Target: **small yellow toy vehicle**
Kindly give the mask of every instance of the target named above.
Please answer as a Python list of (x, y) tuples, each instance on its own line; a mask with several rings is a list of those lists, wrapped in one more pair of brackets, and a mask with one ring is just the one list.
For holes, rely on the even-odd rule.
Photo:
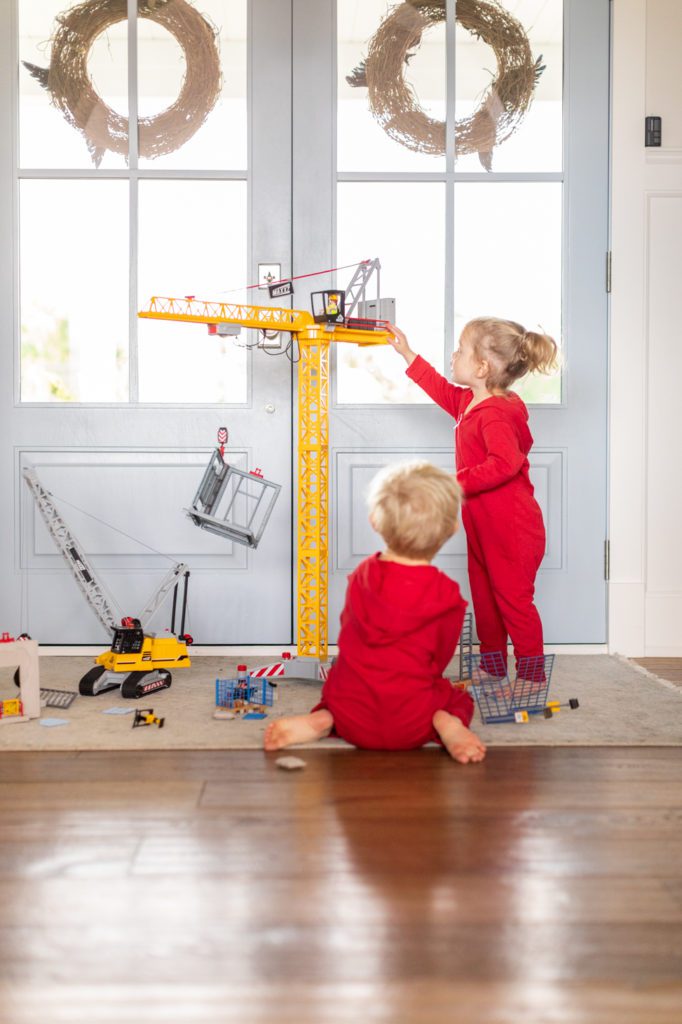
[(133, 728), (152, 725), (156, 725), (160, 728), (164, 726), (165, 718), (156, 717), (152, 708), (146, 709), (139, 709), (135, 711), (133, 723)]

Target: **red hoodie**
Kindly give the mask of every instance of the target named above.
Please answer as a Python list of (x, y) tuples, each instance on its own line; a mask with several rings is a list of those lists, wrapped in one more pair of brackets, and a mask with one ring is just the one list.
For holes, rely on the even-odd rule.
[[(494, 577), (497, 596), (490, 594), (490, 600), (498, 605), (502, 591), (517, 606), (533, 609), (528, 613), (535, 625), (531, 631), (533, 639), (516, 629), (514, 643), (521, 642), (526, 654), (536, 653), (538, 646), (537, 613), (532, 606), (532, 592), (536, 573), (545, 551), (545, 533), (542, 515), (529, 475), (528, 453), (532, 445), (526, 406), (517, 395), (491, 396), (466, 412), (473, 397), (472, 390), (449, 382), (419, 355), (406, 372), (438, 404), (456, 420), (455, 439), (457, 475), (466, 500), (462, 508), (462, 517), (467, 535), (470, 579), (474, 595), (480, 591), (477, 563), (485, 563), (486, 589)], [(479, 636), (486, 628), (489, 601), (483, 602), (474, 597)]]
[[(363, 561), (349, 578), (338, 643), (339, 653), (324, 687), (320, 707), (327, 707), (334, 716), (336, 733), (355, 745), (371, 749), (410, 749), (436, 738), (432, 726), (432, 716), (439, 707), (459, 715), (467, 725), (471, 718), (470, 698), (443, 679), (443, 673), (454, 653), (461, 630), (466, 604), (456, 583), (433, 565), (408, 566), (382, 559), (378, 553)], [(452, 703), (462, 704), (458, 712), (452, 712)]]
[(457, 477), (467, 499), (496, 489), (513, 481), (531, 496), (534, 490), (529, 477), (528, 453), (534, 443), (528, 425), (528, 411), (523, 401), (514, 393), (490, 397), (476, 405), (469, 413), (465, 413), (474, 396), (471, 389), (458, 386), (448, 381), (419, 355), (408, 368), (407, 373), (431, 398), (456, 420), (455, 438)]

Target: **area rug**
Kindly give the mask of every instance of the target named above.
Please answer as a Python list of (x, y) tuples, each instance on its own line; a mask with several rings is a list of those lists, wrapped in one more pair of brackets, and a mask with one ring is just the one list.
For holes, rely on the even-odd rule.
[[(36, 720), (0, 726), (0, 750), (261, 749), (263, 732), (271, 717), (305, 712), (315, 704), (320, 689), (317, 683), (283, 679), (277, 689), (277, 700), (266, 719), (222, 721), (213, 718), (216, 678), (234, 678), (237, 659), (199, 655), (190, 668), (174, 672), (172, 687), (139, 701), (122, 699), (116, 690), (94, 697), (76, 697), (69, 709), (43, 707), (42, 720), (57, 719), (66, 724), (45, 725)], [(472, 726), (489, 746), (607, 746), (614, 745), (659, 746), (682, 746), (682, 690), (621, 658), (605, 655), (563, 655), (556, 658), (549, 699), (565, 703), (574, 698), (580, 702), (577, 709), (562, 708), (550, 719), (535, 715), (525, 724), (482, 725), (478, 709)], [(78, 691), (78, 679), (93, 665), (90, 657), (41, 657), (41, 687)], [(152, 708), (165, 724), (132, 728), (135, 708)], [(10, 670), (0, 670), (0, 699), (17, 696)], [(342, 750), (351, 748), (337, 738), (310, 745)], [(452, 662), (451, 674), (456, 674), (457, 664)], [(110, 708), (127, 713), (112, 715)]]

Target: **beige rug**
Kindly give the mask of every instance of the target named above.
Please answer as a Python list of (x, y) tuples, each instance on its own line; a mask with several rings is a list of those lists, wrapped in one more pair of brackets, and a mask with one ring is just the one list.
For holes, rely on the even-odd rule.
[[(0, 750), (83, 750), (196, 749), (260, 749), (267, 720), (213, 720), (215, 679), (235, 676), (236, 658), (197, 656), (189, 669), (174, 672), (172, 687), (140, 701), (124, 700), (116, 690), (96, 697), (77, 697), (69, 709), (43, 708), (42, 719), (61, 719), (67, 723), (49, 728), (37, 721), (0, 725)], [(477, 710), (472, 727), (491, 745), (596, 745), (674, 746), (682, 744), (682, 690), (625, 660), (604, 655), (590, 656), (557, 656), (549, 698), (564, 702), (575, 696), (581, 704), (577, 710), (563, 709), (550, 720), (536, 715), (526, 724), (483, 725)], [(92, 658), (68, 657), (45, 657), (41, 659), (41, 686), (78, 691), (78, 680), (92, 664)], [(269, 713), (274, 716), (305, 712), (315, 704), (320, 687), (316, 684), (284, 679), (278, 689), (278, 700)], [(132, 728), (135, 707), (149, 707), (165, 719), (164, 727)], [(10, 670), (0, 670), (0, 699), (17, 695)], [(314, 745), (334, 749), (349, 749), (343, 741), (331, 739)], [(105, 714), (110, 708), (125, 709), (128, 714)]]

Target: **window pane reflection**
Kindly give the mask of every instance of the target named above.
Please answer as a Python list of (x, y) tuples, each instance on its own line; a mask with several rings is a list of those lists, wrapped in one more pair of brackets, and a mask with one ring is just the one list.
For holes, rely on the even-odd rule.
[[(442, 371), (444, 360), (444, 330), (443, 326), (445, 227), (445, 185), (438, 183), (340, 183), (338, 187), (338, 266), (366, 258), (379, 257), (381, 264), (381, 296), (396, 298), (396, 319), (416, 350)], [(381, 346), (364, 349), (350, 345), (336, 345), (338, 403), (426, 402), (429, 398), (405, 376), (405, 363), (390, 346)], [(375, 278), (368, 287), (368, 299), (376, 295)], [(347, 282), (345, 278), (337, 282), (340, 288)]]
[[(175, 297), (195, 295), (197, 299), (243, 302), (244, 293), (230, 293), (233, 288), (242, 288), (247, 281), (246, 254), (246, 183), (242, 181), (161, 181), (140, 181), (139, 215), (139, 305), (144, 308), (153, 294)], [(139, 397), (142, 402), (187, 402), (200, 403), (245, 402), (247, 398), (247, 367), (246, 352), (237, 339), (209, 336), (205, 327), (194, 324), (140, 320), (138, 324), (139, 352)]]
[[(81, 76), (79, 71), (76, 83), (69, 84), (70, 55), (74, 45), (62, 47), (60, 40), (68, 40), (56, 17), (72, 10), (61, 0), (19, 0), (19, 105), (20, 166), (35, 168), (94, 168), (95, 164), (82, 130), (98, 139), (108, 115), (103, 104), (125, 120), (128, 115), (127, 19), (116, 22), (94, 38), (82, 74), (90, 76), (94, 93), (88, 97), (78, 86)], [(122, 152), (103, 150), (96, 155), (102, 169), (125, 168), (127, 155), (127, 125), (123, 136), (119, 136)], [(80, 126), (74, 127), (52, 100), (59, 97), (67, 114)], [(82, 31), (91, 32), (92, 19), (86, 13)], [(29, 71), (24, 62), (32, 66), (33, 72)], [(41, 73), (47, 84), (39, 81)]]
[[(247, 165), (246, 85), (247, 75), (247, 9), (246, 0), (202, 0), (189, 25), (198, 36), (203, 66), (194, 70), (192, 84), (187, 82), (187, 62), (185, 53), (176, 38), (163, 26), (149, 19), (138, 18), (138, 85), (140, 118), (156, 118), (178, 103), (189, 112), (189, 121), (200, 125), (194, 134), (172, 151), (155, 157), (144, 155), (141, 134), (140, 167), (188, 169), (244, 169)], [(201, 17), (215, 33), (215, 47), (218, 57), (219, 89), (215, 105), (207, 112), (213, 94), (208, 62), (211, 51), (196, 28), (201, 26)], [(178, 119), (175, 130), (180, 131), (184, 127), (180, 110)], [(181, 98), (191, 84), (191, 95)]]
[[(538, 59), (543, 69), (530, 96), (530, 105), (522, 115), (515, 114), (514, 106), (523, 94), (523, 79), (515, 78), (520, 73), (515, 65), (506, 76), (501, 73), (495, 52), (490, 45), (458, 22), (456, 29), (456, 119), (459, 124), (477, 115), (488, 97), (492, 80), (496, 79), (500, 87), (493, 99), (490, 109), (493, 115), (501, 113), (502, 119), (498, 123), (498, 136), (507, 134), (510, 123), (516, 126), (512, 134), (493, 148), (490, 159), (492, 171), (536, 172), (559, 171), (562, 167), (563, 18), (563, 0), (508, 0), (501, 6), (521, 25), (530, 46), (529, 70)], [(457, 146), (457, 171), (482, 171), (486, 158), (475, 153), (467, 153)], [(482, 120), (479, 127), (474, 130), (477, 136), (485, 130)]]
[[(456, 183), (455, 190), (455, 327), (458, 336), (467, 320), (480, 316), (496, 316), (517, 321), (530, 330), (541, 330), (561, 342), (562, 187), (560, 183), (496, 182), (484, 181), (479, 183)], [(553, 377), (531, 375), (514, 387), (528, 402), (559, 402), (561, 398), (561, 377), (558, 373)]]
[[(444, 157), (422, 152), (416, 152), (389, 136), (373, 114), (368, 87), (361, 85), (352, 87), (346, 79), (366, 60), (369, 46), (387, 17), (399, 17), (398, 8), (412, 18), (416, 17), (414, 9), (405, 4), (391, 6), (384, 0), (338, 0), (338, 170), (343, 171), (361, 170), (420, 171), (439, 171), (444, 165)], [(416, 106), (430, 120), (443, 123), (445, 119), (445, 22), (439, 22), (424, 30), (418, 45), (408, 53), (406, 62), (397, 61), (397, 75), (388, 75), (392, 98), (394, 87), (401, 88), (403, 81)]]
[(128, 183), (121, 181), (60, 181), (24, 180), (20, 187), (21, 310), (21, 401), (58, 402), (119, 402), (128, 400), (128, 248)]

